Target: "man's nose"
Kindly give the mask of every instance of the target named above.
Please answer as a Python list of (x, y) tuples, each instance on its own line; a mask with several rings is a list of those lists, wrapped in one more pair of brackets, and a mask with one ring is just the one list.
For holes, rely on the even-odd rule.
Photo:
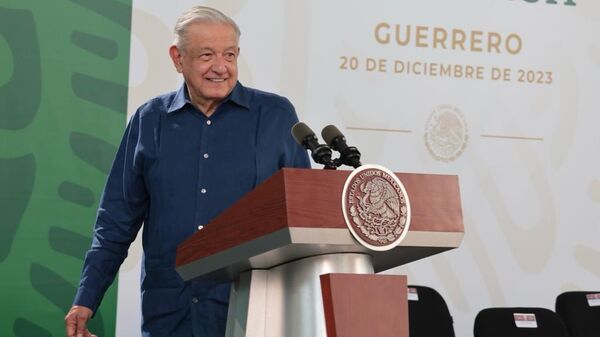
[(227, 71), (226, 62), (223, 56), (216, 58), (211, 68), (214, 72), (221, 73), (223, 73)]

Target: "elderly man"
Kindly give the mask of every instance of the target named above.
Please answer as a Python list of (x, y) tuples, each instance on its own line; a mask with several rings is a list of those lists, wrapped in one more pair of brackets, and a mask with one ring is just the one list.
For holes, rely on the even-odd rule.
[(153, 99), (141, 106), (130, 120), (109, 176), (97, 215), (91, 248), (86, 255), (80, 283), (73, 306), (65, 318), (67, 337), (92, 336), (86, 327), (127, 254), (127, 250), (143, 223), (142, 300), (142, 336), (164, 337), (224, 336), (230, 284), (205, 281), (184, 283), (174, 269), (177, 245), (282, 167), (310, 167), (307, 153), (292, 140), (289, 129), (298, 120), (293, 107), (284, 97), (244, 87), (237, 80), (237, 69), (239, 29), (231, 19), (215, 9), (197, 6), (190, 9), (179, 18), (175, 27), (176, 39), (169, 52), (177, 71), (183, 74), (184, 83), (179, 90)]

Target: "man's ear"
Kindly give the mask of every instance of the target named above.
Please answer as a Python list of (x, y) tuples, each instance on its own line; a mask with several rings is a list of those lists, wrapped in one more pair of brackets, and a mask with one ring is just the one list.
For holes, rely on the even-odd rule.
[(182, 73), (182, 69), (181, 58), (182, 54), (179, 49), (176, 45), (171, 45), (169, 49), (169, 54), (176, 69), (178, 73)]

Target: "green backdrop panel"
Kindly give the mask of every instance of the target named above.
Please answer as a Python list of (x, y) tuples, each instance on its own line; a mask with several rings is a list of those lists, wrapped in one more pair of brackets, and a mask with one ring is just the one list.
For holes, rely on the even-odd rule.
[[(74, 0), (68, 1), (0, 0), (0, 272), (2, 283), (0, 290), (0, 336), (64, 336), (64, 316), (71, 304), (77, 285), (84, 255), (91, 242), (91, 231), (100, 194), (125, 125), (127, 96), (131, 11), (131, 0)], [(101, 336), (112, 336), (115, 327), (116, 281), (104, 298), (102, 306), (91, 324), (91, 330)]]

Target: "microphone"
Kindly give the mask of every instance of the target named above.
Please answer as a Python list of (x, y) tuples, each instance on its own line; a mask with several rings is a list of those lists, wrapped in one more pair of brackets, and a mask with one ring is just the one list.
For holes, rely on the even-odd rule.
[(333, 162), (331, 158), (332, 156), (332, 149), (327, 145), (318, 143), (318, 140), (314, 132), (304, 123), (298, 122), (292, 127), (291, 132), (297, 143), (311, 152), (311, 156), (316, 163), (325, 165), (325, 169), (335, 169), (338, 167)]
[(360, 161), (361, 154), (356, 147), (347, 145), (346, 140), (343, 134), (333, 125), (329, 125), (322, 129), (321, 134), (326, 143), (334, 150), (340, 152), (340, 158), (335, 160), (337, 161), (339, 160), (342, 164), (350, 166), (357, 168), (362, 165)]

